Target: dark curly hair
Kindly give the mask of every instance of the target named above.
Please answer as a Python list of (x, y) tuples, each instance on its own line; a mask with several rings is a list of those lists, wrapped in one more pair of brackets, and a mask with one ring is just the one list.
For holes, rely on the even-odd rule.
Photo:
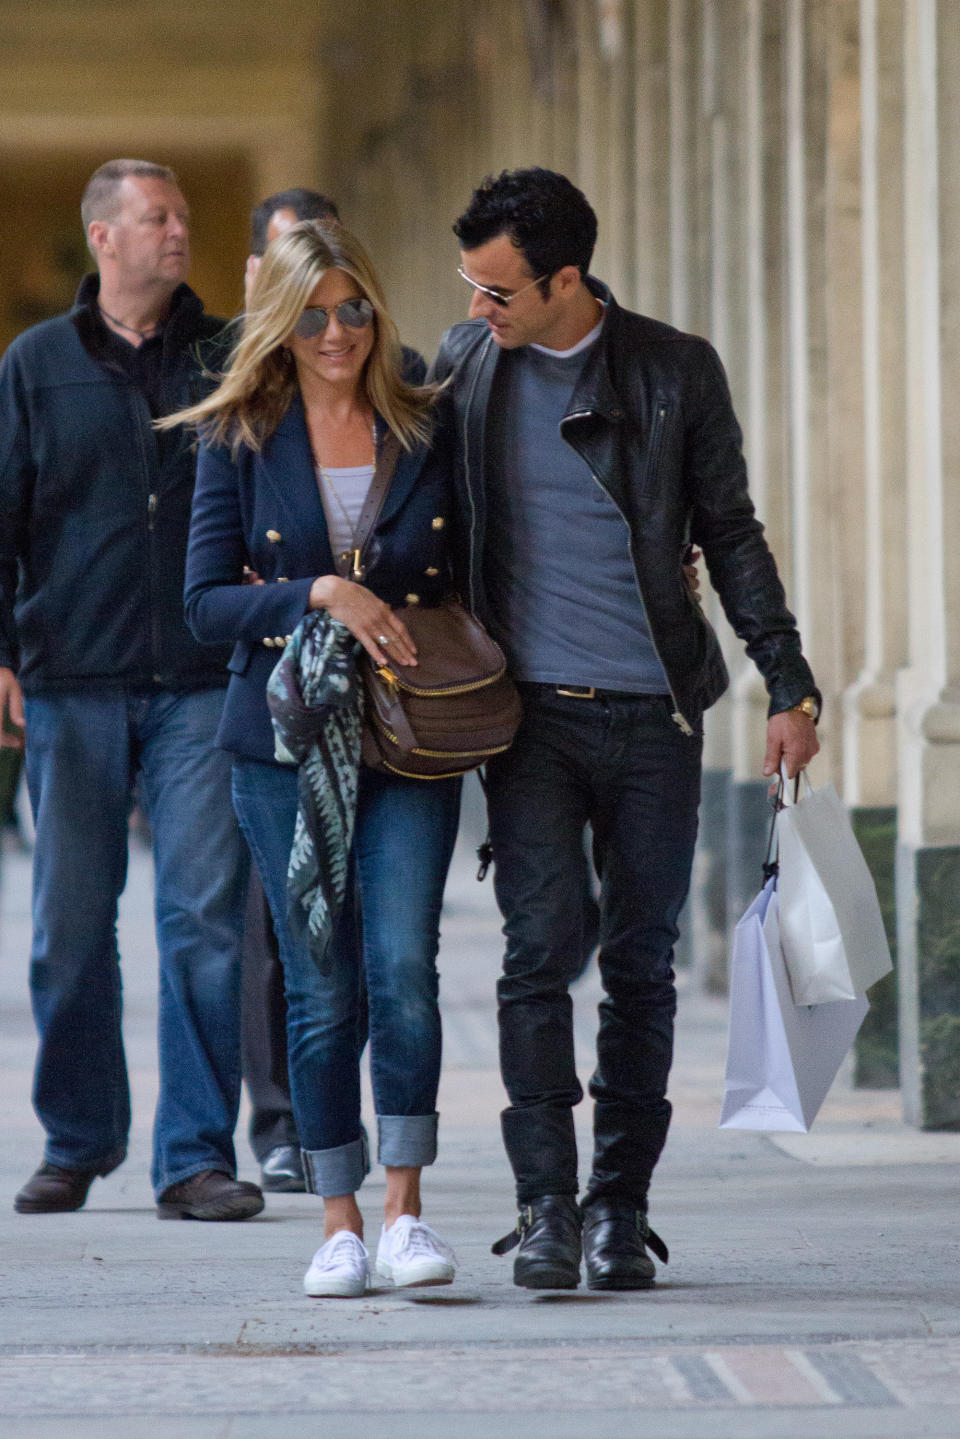
[(566, 176), (538, 167), (501, 172), (498, 177), (488, 176), (474, 192), (469, 205), (452, 227), (464, 250), (472, 250), (505, 232), (522, 254), (533, 275), (550, 277), (566, 265), (575, 265), (583, 276), (587, 273), (597, 236), (597, 216), (582, 192)]

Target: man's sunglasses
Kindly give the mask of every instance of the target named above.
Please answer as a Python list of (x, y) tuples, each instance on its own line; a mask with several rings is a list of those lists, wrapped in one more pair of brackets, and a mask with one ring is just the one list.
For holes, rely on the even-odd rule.
[(516, 291), (505, 293), (483, 285), (475, 281), (463, 270), (462, 266), (457, 266), (458, 275), (476, 290), (488, 297), (499, 307), (506, 308), (519, 296), (548, 277), (547, 273), (538, 277)]
[[(363, 329), (372, 322), (374, 314), (373, 306), (367, 299), (358, 297), (344, 301), (332, 308), (340, 324), (351, 329)], [(294, 332), (301, 338), (308, 339), (323, 333), (328, 326), (331, 312), (327, 307), (318, 306), (306, 308), (294, 326)]]

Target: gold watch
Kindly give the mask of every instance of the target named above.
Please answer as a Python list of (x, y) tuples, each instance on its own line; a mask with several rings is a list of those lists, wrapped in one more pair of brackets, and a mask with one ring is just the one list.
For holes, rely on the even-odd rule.
[(807, 696), (797, 704), (791, 707), (792, 711), (801, 712), (816, 722), (819, 719), (820, 707), (815, 696)]

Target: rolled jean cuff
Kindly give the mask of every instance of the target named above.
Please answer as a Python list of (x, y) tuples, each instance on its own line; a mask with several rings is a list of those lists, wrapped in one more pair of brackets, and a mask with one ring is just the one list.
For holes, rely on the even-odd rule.
[(365, 1132), (357, 1139), (339, 1147), (320, 1150), (301, 1150), (305, 1180), (308, 1191), (324, 1198), (356, 1193), (370, 1169), (369, 1150)]
[(378, 1161), (384, 1165), (391, 1167), (420, 1167), (431, 1164), (436, 1160), (437, 1150), (438, 1113), (424, 1115), (402, 1116), (378, 1116)]

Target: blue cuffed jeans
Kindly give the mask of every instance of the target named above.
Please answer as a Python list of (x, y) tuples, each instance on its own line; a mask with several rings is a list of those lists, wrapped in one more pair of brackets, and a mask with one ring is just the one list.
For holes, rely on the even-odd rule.
[(297, 810), (297, 770), (246, 758), (237, 758), (233, 770), (233, 802), (270, 904), (284, 968), (291, 1097), (308, 1180), (314, 1192), (328, 1197), (356, 1192), (370, 1166), (361, 1121), (360, 1058), (363, 1042), (361, 974), (367, 985), (371, 1077), (379, 1128), (378, 1159), (389, 1167), (424, 1166), (435, 1159), (441, 1039), (436, 962), (442, 896), (458, 824), (460, 780), (412, 781), (361, 768), (348, 897), (332, 941), (328, 972), (321, 974), (305, 943), (293, 942), (287, 919), (286, 876)]
[(672, 1108), (665, 1095), (671, 1062), (676, 1001), (672, 963), (678, 917), (687, 894), (697, 829), (702, 736), (680, 732), (664, 695), (566, 698), (547, 685), (520, 684), (525, 716), (511, 748), (487, 766), (487, 791), (497, 899), (504, 917), (507, 946), (498, 992), (501, 1069), (511, 1105), (502, 1114), (503, 1134), (522, 1206), (545, 1194), (577, 1194), (577, 1155), (572, 1109), (583, 1097), (574, 1062), (573, 1021), (569, 984), (579, 971), (583, 945), (583, 829), (589, 822), (601, 890), (599, 968), (604, 989), (591, 1094), (595, 1101), (593, 1165), (586, 1200), (616, 1196), (644, 1209), (650, 1178), (666, 1138)]
[(155, 866), (155, 911), (159, 964), (159, 1096), (155, 1120), (152, 1178), (156, 1194), (204, 1169), (235, 1173), (233, 1138), (240, 1096), (240, 975), (242, 908), (248, 862), (230, 802), (230, 760), (214, 742), (225, 693), (220, 689), (182, 693), (118, 689), (50, 694), (26, 698), (26, 770), (36, 829), (30, 985), (39, 1039), (33, 1103), (47, 1134), (45, 1159), (68, 1169), (110, 1169), (124, 1156), (130, 1121), (130, 1097), (121, 1028), (121, 982), (116, 933), (118, 899), (126, 881), (128, 829), (134, 783), (151, 826)]

